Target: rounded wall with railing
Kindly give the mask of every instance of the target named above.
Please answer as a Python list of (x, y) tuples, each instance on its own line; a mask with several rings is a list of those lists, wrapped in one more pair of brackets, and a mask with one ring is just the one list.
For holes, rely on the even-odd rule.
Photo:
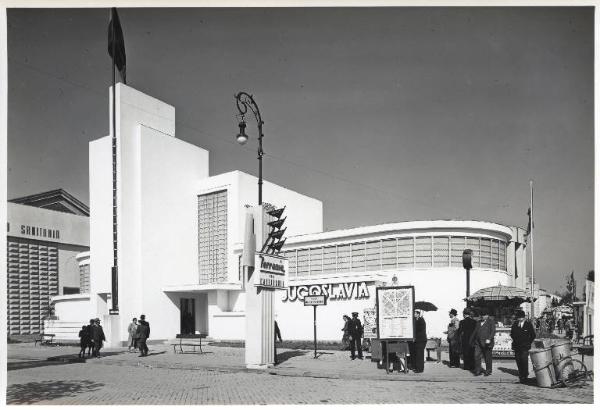
[[(342, 315), (375, 307), (376, 288), (380, 286), (414, 286), (416, 299), (432, 302), (439, 311), (426, 313), (428, 336), (442, 338), (448, 322), (448, 311), (453, 308), (461, 311), (466, 305), (466, 272), (463, 267), (462, 256), (465, 249), (472, 249), (472, 268), (470, 272), (470, 289), (471, 293), (481, 288), (500, 284), (512, 286), (516, 262), (513, 228), (493, 223), (474, 221), (418, 221), (356, 228), (288, 238), (284, 255), (289, 259), (289, 291), (281, 291), (281, 300), (277, 302), (276, 310), (283, 321), (288, 317), (299, 325), (290, 330), (289, 339), (301, 339), (310, 332), (311, 312), (304, 308), (301, 295), (305, 290), (320, 289), (336, 293), (321, 310), (322, 323), (319, 327), (319, 334), (326, 339), (337, 339), (339, 335), (337, 324)], [(356, 292), (343, 295), (341, 288), (353, 289), (367, 289), (360, 294)], [(305, 330), (300, 323), (309, 323)]]

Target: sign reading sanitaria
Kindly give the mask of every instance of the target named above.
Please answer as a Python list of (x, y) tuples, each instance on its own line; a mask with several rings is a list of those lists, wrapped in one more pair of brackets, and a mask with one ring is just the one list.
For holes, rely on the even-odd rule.
[(392, 339), (413, 340), (414, 336), (413, 316), (414, 290), (414, 286), (403, 286), (399, 287), (377, 287), (376, 292), (377, 324), (377, 333), (379, 339)]
[(269, 255), (262, 253), (257, 253), (255, 259), (254, 286), (259, 286), (264, 288), (279, 289), (286, 289), (286, 284), (288, 268), (288, 260), (285, 258), (273, 255)]

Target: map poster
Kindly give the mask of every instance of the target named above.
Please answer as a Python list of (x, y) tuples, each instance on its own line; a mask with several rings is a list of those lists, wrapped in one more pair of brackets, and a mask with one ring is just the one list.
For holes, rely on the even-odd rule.
[(410, 341), (414, 340), (413, 316), (414, 290), (414, 286), (401, 286), (397, 287), (376, 287), (377, 332), (378, 339), (397, 339)]

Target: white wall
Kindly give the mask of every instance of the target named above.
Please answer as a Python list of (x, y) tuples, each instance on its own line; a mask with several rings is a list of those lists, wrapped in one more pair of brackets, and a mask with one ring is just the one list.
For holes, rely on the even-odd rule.
[[(90, 196), (90, 295), (111, 292), (111, 267), (113, 263), (112, 240), (112, 175), (111, 142), (110, 137), (104, 137), (90, 142), (89, 147), (89, 172)], [(98, 309), (98, 298), (92, 295), (90, 303), (94, 306), (94, 310)]]
[[(195, 185), (198, 180), (208, 176), (208, 152), (202, 149), (174, 138), (175, 128), (175, 111), (173, 107), (122, 84), (117, 84), (118, 183), (118, 243), (120, 330), (120, 340), (127, 340), (126, 328), (132, 317), (146, 314), (147, 320), (161, 325), (152, 327), (152, 339), (172, 338), (179, 330), (179, 301), (172, 301), (161, 289), (165, 285), (197, 283), (197, 239)], [(91, 272), (91, 294), (111, 292), (112, 240), (112, 188), (111, 137), (105, 137), (90, 144)], [(98, 297), (91, 297), (100, 315), (105, 307)]]
[[(425, 312), (424, 317), (427, 324), (427, 337), (443, 337), (443, 332), (447, 327), (449, 310), (453, 308), (460, 312), (465, 308), (466, 304), (463, 300), (466, 295), (466, 287), (465, 272), (463, 268), (433, 268), (429, 269), (385, 272), (388, 277), (387, 283), (391, 283), (391, 277), (395, 274), (398, 279), (398, 286), (415, 286), (415, 301), (423, 300), (433, 303), (439, 309), (434, 312)], [(362, 322), (362, 312), (364, 308), (375, 308), (376, 286), (381, 286), (381, 282), (367, 282), (370, 299), (330, 300), (326, 306), (317, 308), (318, 324), (317, 331), (319, 340), (341, 340), (342, 314), (350, 315), (353, 311), (358, 311)], [(282, 300), (285, 296), (285, 291), (278, 291), (275, 306), (275, 311), (278, 316), (278, 322), (284, 338), (308, 340), (312, 339), (313, 329), (313, 307), (303, 307), (303, 302), (299, 300), (292, 302)], [(510, 279), (507, 274), (500, 271), (472, 269), (471, 274), (471, 294), (478, 289), (499, 284), (507, 285)], [(355, 282), (349, 276), (344, 282)], [(313, 284), (322, 284), (326, 282), (317, 280)], [(290, 286), (294, 285), (295, 281), (290, 281)], [(308, 281), (296, 282), (304, 284)]]
[(90, 319), (98, 316), (91, 310), (90, 299), (90, 294), (82, 294), (80, 295), (72, 295), (58, 296), (53, 298), (55, 314), (58, 317), (60, 321), (69, 322), (79, 322), (83, 325), (88, 324)]

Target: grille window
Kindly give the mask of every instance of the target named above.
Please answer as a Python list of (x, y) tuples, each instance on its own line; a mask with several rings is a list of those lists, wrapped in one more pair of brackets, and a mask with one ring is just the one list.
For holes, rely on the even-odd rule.
[(381, 270), (381, 263), (380, 259), (381, 253), (381, 241), (372, 241), (366, 243), (366, 270), (368, 271)]
[(366, 263), (365, 254), (365, 243), (354, 243), (351, 245), (352, 251), (352, 258), (351, 267), (352, 271), (365, 271), (365, 261)]
[(421, 267), (428, 267), (432, 265), (432, 248), (431, 250), (432, 241), (431, 237), (416, 237), (415, 240), (415, 254), (416, 252), (415, 264), (417, 268)]
[(227, 190), (217, 192), (198, 196), (198, 228), (199, 276), (199, 283), (202, 284), (224, 282), (227, 278)]
[(445, 267), (449, 266), (449, 237), (434, 237), (434, 266), (439, 267)]
[(463, 267), (462, 259), (462, 255), (465, 249), (467, 249), (466, 242), (466, 237), (459, 237), (453, 236), (451, 239), (451, 267)]
[(408, 269), (414, 267), (414, 238), (398, 238), (398, 267), (401, 269)]
[(336, 272), (336, 246), (331, 246), (329, 247), (323, 247), (323, 257), (322, 261), (323, 265), (323, 273), (327, 274)]
[(338, 271), (342, 272), (346, 272), (350, 271), (351, 265), (351, 244), (345, 244), (337, 246), (338, 254)]
[(396, 269), (396, 255), (397, 239), (386, 239), (381, 241), (381, 270), (387, 270)]

